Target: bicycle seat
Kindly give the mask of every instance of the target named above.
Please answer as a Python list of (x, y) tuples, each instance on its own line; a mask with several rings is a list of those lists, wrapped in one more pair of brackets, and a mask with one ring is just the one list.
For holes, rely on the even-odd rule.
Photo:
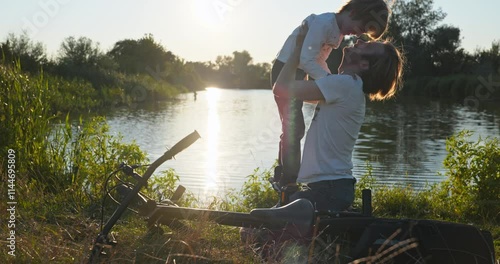
[(250, 213), (251, 216), (261, 219), (265, 219), (269, 223), (274, 224), (278, 227), (284, 227), (282, 226), (293, 227), (301, 236), (305, 236), (310, 233), (313, 225), (315, 211), (313, 205), (309, 200), (305, 199), (298, 199), (282, 207), (276, 208), (261, 208), (253, 209)]

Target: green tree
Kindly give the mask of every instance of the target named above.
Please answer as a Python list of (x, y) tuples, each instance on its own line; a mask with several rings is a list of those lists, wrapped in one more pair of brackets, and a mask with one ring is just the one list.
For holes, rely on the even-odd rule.
[(76, 38), (72, 36), (67, 38), (62, 42), (56, 62), (54, 73), (65, 78), (74, 79), (82, 79), (91, 83), (94, 88), (98, 91), (103, 105), (107, 105), (112, 103), (108, 101), (109, 97), (109, 90), (122, 85), (114, 73), (117, 66), (111, 58), (101, 51), (99, 44), (86, 37), (82, 37)]
[[(151, 86), (166, 87), (172, 87), (172, 85), (187, 87), (195, 90), (200, 88), (191, 88), (193, 86), (201, 86), (198, 81), (199, 77), (192, 76), (189, 70), (185, 67), (184, 62), (157, 42), (151, 34), (148, 34), (137, 40), (126, 39), (116, 42), (114, 46), (107, 54), (117, 63), (119, 72), (127, 74), (141, 75), (142, 81), (138, 83), (137, 80), (128, 83), (124, 86), (126, 90), (133, 90), (140, 86), (145, 86), (144, 80), (149, 79), (154, 80), (155, 84), (151, 83), (147, 85), (146, 90), (154, 91), (155, 89)], [(153, 98), (159, 98), (156, 92), (152, 93)], [(160, 90), (166, 90), (161, 87)]]
[(48, 63), (48, 62), (42, 42), (36, 42), (36, 43), (31, 40), (26, 32), (24, 32), (19, 36), (17, 36), (12, 33), (8, 34), (6, 40), (0, 44), (0, 52), (4, 59), (4, 62), (11, 64), (16, 62), (18, 59), (23, 68), (23, 70), (31, 72), (38, 72), (42, 66)]
[(492, 42), (490, 49), (486, 50), (477, 50), (475, 55), (477, 64), (476, 68), (475, 73), (486, 75), (492, 74), (496, 74), (500, 75), (500, 39)]
[(116, 42), (114, 46), (108, 54), (109, 54), (118, 65), (119, 71), (130, 74), (143, 73), (149, 74), (163, 72), (167, 69), (166, 63), (175, 63), (177, 58), (172, 52), (168, 51), (160, 44), (155, 41), (153, 35), (149, 34), (138, 40), (133, 40), (127, 39)]
[(225, 71), (229, 72), (231, 68), (231, 63), (232, 59), (231, 56), (222, 56), (220, 55), (216, 57), (214, 68), (217, 70), (221, 71)]
[(252, 76), (250, 76), (250, 65), (253, 59), (248, 52), (245, 50), (241, 52), (235, 51), (233, 53), (233, 57), (231, 65), (231, 71), (235, 76), (235, 80), (237, 87), (243, 87), (249, 84), (251, 80)]
[(434, 0), (401, 0), (395, 2), (392, 8), (392, 15), (389, 24), (388, 36), (394, 39), (397, 44), (403, 46), (410, 66), (409, 70), (406, 74), (410, 77), (414, 76), (429, 75), (433, 75), (433, 70), (432, 51), (430, 47), (434, 30), (439, 23), (447, 16), (439, 7), (436, 11), (433, 6)]
[(253, 80), (250, 84), (249, 88), (271, 88), (270, 85), (270, 80), (271, 64), (267, 63), (257, 63), (259, 64), (250, 65), (248, 70), (249, 74), (251, 80)]
[(271, 64), (267, 63), (263, 63), (253, 64), (253, 59), (247, 50), (240, 51), (234, 51), (231, 56), (217, 56), (217, 57), (215, 62), (200, 63), (196, 64), (195, 69), (205, 79), (207, 84), (209, 84), (221, 87), (240, 88), (248, 89), (249, 88), (269, 88)]
[(99, 44), (94, 42), (90, 39), (86, 37), (81, 37), (77, 39), (71, 35), (70, 37), (66, 38), (61, 45), (58, 59), (60, 63), (64, 65), (85, 66), (97, 66), (101, 56), (104, 54), (100, 51)]
[(214, 76), (209, 78), (211, 79), (220, 87), (235, 87), (237, 86), (234, 80), (235, 78), (234, 73), (232, 69), (232, 57), (230, 56), (217, 56), (216, 59), (215, 63), (214, 68), (216, 71)]
[(217, 86), (217, 83), (213, 77), (217, 74), (216, 66), (213, 62), (209, 61), (210, 62), (188, 62), (185, 64), (189, 67), (200, 76), (201, 80), (204, 82), (205, 86), (209, 87), (213, 86)]
[(431, 32), (430, 37), (429, 49), (431, 53), (431, 58), (436, 74), (440, 76), (462, 72), (466, 56), (464, 50), (460, 46), (460, 29), (449, 25), (444, 25), (438, 27)]
[(205, 88), (205, 83), (200, 76), (196, 71), (193, 64), (187, 62), (181, 59), (176, 59), (171, 62), (166, 64), (167, 67), (166, 72), (166, 80), (171, 83), (178, 86), (182, 86), (186, 88), (191, 91), (201, 90)]
[(431, 33), (438, 24), (440, 22), (447, 16), (439, 7), (437, 10), (433, 10), (434, 0), (401, 0), (396, 2), (392, 8), (392, 16), (389, 23), (390, 34), (395, 40), (413, 44), (421, 44), (428, 43), (431, 39)]

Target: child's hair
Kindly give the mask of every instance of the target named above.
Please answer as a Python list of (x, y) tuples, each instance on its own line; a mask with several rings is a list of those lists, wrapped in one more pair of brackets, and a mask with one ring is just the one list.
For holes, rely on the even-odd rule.
[(369, 69), (360, 74), (363, 81), (363, 91), (369, 96), (370, 100), (383, 100), (388, 99), (394, 96), (402, 83), (403, 70), (405, 59), (402, 53), (389, 41), (379, 42), (384, 45), (384, 53), (375, 55), (364, 55), (363, 58), (369, 61)]
[(390, 12), (389, 8), (387, 4), (384, 0), (349, 0), (345, 5), (341, 7), (338, 13), (347, 12), (352, 12), (352, 20), (361, 20), (363, 28), (360, 29), (361, 32), (366, 33), (373, 39), (377, 39), (381, 37), (386, 31)]

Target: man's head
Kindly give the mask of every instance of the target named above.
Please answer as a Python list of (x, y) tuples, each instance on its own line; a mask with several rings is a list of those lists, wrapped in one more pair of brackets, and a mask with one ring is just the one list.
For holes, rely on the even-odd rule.
[(367, 94), (371, 100), (381, 100), (388, 99), (394, 96), (402, 80), (404, 62), (404, 58), (400, 51), (390, 42), (386, 41), (381, 42), (379, 41), (365, 42), (358, 40), (353, 46), (344, 48), (342, 62), (339, 68), (339, 72), (350, 72), (358, 74), (363, 79), (363, 91)]
[(338, 13), (342, 18), (342, 22), (339, 24), (342, 35), (351, 35), (353, 34), (358, 35), (366, 33), (373, 39), (377, 39), (384, 34), (387, 28), (389, 13), (390, 12), (386, 2), (383, 0), (349, 0), (345, 5), (341, 7)]

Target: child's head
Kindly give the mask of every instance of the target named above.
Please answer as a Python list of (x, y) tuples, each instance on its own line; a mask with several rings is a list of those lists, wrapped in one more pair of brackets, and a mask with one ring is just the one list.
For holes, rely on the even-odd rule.
[(389, 13), (389, 9), (386, 2), (383, 0), (350, 0), (339, 9), (338, 14), (344, 15), (346, 21), (341, 25), (341, 31), (344, 35), (355, 34), (359, 35), (364, 33), (368, 34), (371, 38), (376, 39), (383, 35), (387, 28)]

